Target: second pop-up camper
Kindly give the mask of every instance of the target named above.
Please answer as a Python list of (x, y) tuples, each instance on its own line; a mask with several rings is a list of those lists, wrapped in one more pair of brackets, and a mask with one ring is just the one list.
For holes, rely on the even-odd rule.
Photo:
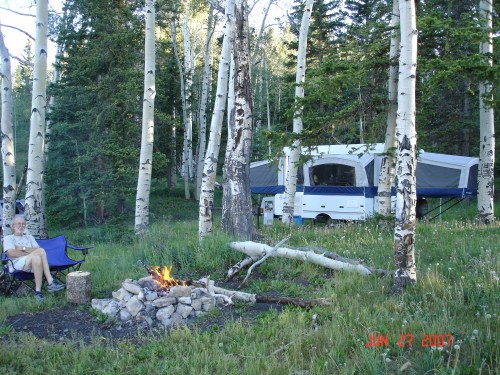
[[(339, 220), (363, 220), (375, 213), (377, 188), (384, 144), (364, 145), (348, 145), (318, 146), (308, 152), (311, 159), (298, 169), (297, 188), (295, 203), (294, 216), (306, 219), (312, 219), (320, 221)], [(424, 152), (420, 151), (418, 156), (417, 171), (417, 192), (418, 202), (424, 202), (423, 197), (471, 197), (477, 194), (477, 178), (478, 158)], [(250, 180), (252, 193), (272, 195), (263, 199), (261, 206), (267, 214), (278, 218), (283, 214), (284, 188), (290, 149), (285, 148), (283, 157), (273, 164), (268, 160), (251, 163)]]

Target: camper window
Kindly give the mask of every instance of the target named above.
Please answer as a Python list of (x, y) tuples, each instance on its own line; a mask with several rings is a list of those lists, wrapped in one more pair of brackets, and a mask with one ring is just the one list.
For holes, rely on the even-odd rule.
[(356, 186), (355, 175), (355, 167), (350, 166), (341, 164), (321, 164), (323, 165), (318, 165), (311, 168), (311, 185), (314, 186), (324, 185), (329, 186)]

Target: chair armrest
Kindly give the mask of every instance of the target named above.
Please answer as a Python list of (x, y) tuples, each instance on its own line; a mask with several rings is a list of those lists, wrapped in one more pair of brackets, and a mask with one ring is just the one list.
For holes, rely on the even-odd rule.
[(87, 255), (89, 250), (95, 247), (92, 246), (88, 247), (78, 247), (73, 245), (67, 244), (67, 247), (73, 250), (80, 251), (83, 253), (81, 254)]

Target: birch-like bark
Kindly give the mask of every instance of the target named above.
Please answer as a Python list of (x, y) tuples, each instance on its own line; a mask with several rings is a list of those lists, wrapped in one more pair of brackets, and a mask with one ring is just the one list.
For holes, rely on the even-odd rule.
[[(51, 80), (51, 84), (54, 85), (59, 81), (60, 73), (59, 68), (60, 58), (63, 52), (63, 44), (59, 43), (57, 46), (56, 58), (54, 66), (53, 75)], [(48, 156), (50, 144), (51, 125), (52, 125), (49, 118), (46, 123), (46, 138), (45, 149), (45, 157), (48, 161)], [(47, 115), (51, 116), (50, 115), (55, 104), (55, 99), (54, 95), (49, 96), (49, 101), (47, 109)]]
[(184, 70), (177, 50), (176, 35), (176, 27), (174, 17), (172, 14), (171, 24), (171, 28), (172, 40), (173, 49), (176, 60), (178, 66), (181, 90), (181, 94), (183, 117), (183, 123), (184, 131), (183, 144), (182, 163), (184, 184), (185, 196), (186, 200), (190, 199), (189, 181), (188, 152), (188, 140), (189, 136), (188, 131), (188, 124), (187, 119), (188, 115), (186, 97), (185, 93), (186, 91), (185, 87)]
[(304, 90), (303, 85), (305, 81), (306, 64), (307, 39), (309, 28), (310, 20), (313, 8), (313, 0), (307, 0), (304, 9), (299, 35), (299, 39), (296, 78), (295, 101), (297, 108), (294, 114), (293, 125), (293, 132), (297, 136), (292, 145), (290, 154), (288, 159), (283, 208), (282, 222), (287, 225), (291, 223), (293, 218), (295, 199), (298, 164), (301, 152), (301, 144), (300, 135), (303, 129), (302, 114), (302, 106), (297, 104), (304, 96)]
[(154, 104), (156, 92), (155, 85), (155, 0), (146, 0), (145, 5), (146, 18), (145, 19), (145, 53), (143, 107), (142, 128), (141, 147), (136, 201), (135, 222), (135, 233), (138, 235), (142, 234), (149, 228), (149, 206), (152, 172), (153, 152), (154, 130)]
[(47, 34), (48, 12), (48, 0), (37, 0), (36, 19), (36, 35), (35, 33), (33, 85), (31, 109), (30, 132), (28, 155), (28, 167), (26, 185), (25, 210), (25, 214), (27, 221), (27, 229), (32, 235), (38, 238), (47, 238), (47, 233), (45, 220), (44, 203), (44, 193), (43, 180), (45, 159), (44, 158), (45, 126), (46, 104), (46, 82), (47, 60)]
[(212, 37), (214, 29), (213, 27), (214, 9), (213, 5), (211, 3), (207, 23), (207, 31), (203, 63), (202, 86), (199, 111), (199, 142), (197, 163), (196, 168), (197, 168), (195, 190), (195, 199), (199, 201), (200, 195), (203, 168), (203, 162), (205, 157), (206, 145), (206, 134), (207, 112), (207, 106), (209, 93), (209, 89), (211, 82), (211, 53)]
[(398, 62), (400, 40), (398, 28), (399, 24), (399, 0), (393, 0), (393, 8), (390, 26), (391, 26), (390, 55), (390, 65), (388, 85), (388, 107), (384, 151), (384, 157), (382, 158), (378, 184), (377, 202), (376, 206), (379, 214), (387, 217), (391, 215), (391, 190), (394, 174), (395, 155), (394, 154), (397, 146), (396, 131), (397, 108), (398, 104), (397, 100), (398, 80)]
[(192, 52), (189, 25), (189, 19), (190, 5), (189, 0), (185, 0), (185, 16), (183, 26), (183, 34), (184, 63), (185, 85), (183, 94), (185, 98), (186, 111), (185, 124), (185, 128), (187, 132), (187, 140), (184, 151), (186, 153), (185, 158), (185, 172), (188, 176), (190, 180), (194, 180), (193, 159), (193, 150), (192, 146), (193, 142), (192, 95), (193, 76), (194, 68), (194, 57)]
[(395, 266), (394, 283), (392, 289), (392, 293), (396, 294), (402, 291), (407, 285), (416, 283), (415, 243), (416, 227), (416, 169), (417, 165), (416, 152), (416, 132), (415, 125), (416, 109), (415, 96), (417, 57), (417, 40), (418, 32), (416, 28), (416, 13), (414, 0), (400, 0), (400, 18), (401, 48), (399, 64), (398, 97), (397, 130), (397, 155), (395, 180), (396, 184), (396, 217), (394, 241), (394, 254)]
[(234, 64), (234, 108), (229, 107), (229, 117), (228, 140), (223, 175), (222, 230), (236, 238), (251, 239), (254, 233), (253, 218), (251, 206), (251, 197), (249, 180), (253, 122), (252, 93), (250, 69), (251, 62), (250, 58), (248, 20), (248, 8), (246, 0), (236, 0), (235, 13), (236, 32), (234, 40), (233, 58)]
[[(479, 83), (480, 139), (480, 144), (478, 174), (478, 208), (477, 219), (479, 224), (490, 224), (494, 222), (494, 177), (495, 145), (494, 112), (490, 104), (485, 102), (493, 99), (492, 91), (493, 87), (492, 83), (487, 81), (483, 81)], [(493, 66), (493, 45), (492, 22), (493, 0), (480, 0), (480, 14), (485, 21), (486, 33), (486, 40), (480, 43), (480, 51), (489, 66)]]
[(216, 95), (211, 122), (209, 140), (204, 163), (199, 204), (199, 233), (200, 237), (208, 236), (212, 233), (213, 221), (214, 192), (218, 157), (220, 148), (221, 132), (227, 97), (228, 89), (228, 80), (234, 36), (234, 17), (235, 5), (234, 0), (227, 0), (226, 4), (225, 13), (224, 36), (218, 70), (218, 77)]
[(1, 67), (1, 77), (2, 87), (1, 100), (2, 104), (1, 109), (1, 130), (2, 144), (1, 148), (3, 168), (3, 185), (2, 232), (3, 236), (12, 234), (11, 224), (15, 215), (16, 199), (16, 182), (15, 161), (13, 135), (13, 108), (12, 87), (11, 60), (9, 51), (5, 44), (2, 31), (0, 26), (0, 45)]

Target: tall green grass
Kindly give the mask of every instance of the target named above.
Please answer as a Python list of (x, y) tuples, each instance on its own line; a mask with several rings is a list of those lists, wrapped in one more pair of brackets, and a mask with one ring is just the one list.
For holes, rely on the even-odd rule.
[[(263, 313), (250, 325), (238, 320), (204, 331), (181, 328), (161, 334), (147, 335), (138, 342), (121, 341), (110, 345), (97, 337), (93, 343), (85, 344), (77, 339), (73, 342), (55, 343), (14, 332), (7, 327), (1, 328), (0, 369), (8, 373), (82, 373), (261, 374), (498, 374), (500, 367), (500, 284), (500, 226), (478, 227), (474, 224), (474, 206), (466, 203), (456, 211), (430, 223), (425, 221), (418, 224), (416, 251), (419, 282), (400, 296), (390, 296), (391, 279), (330, 270), (302, 262), (281, 258), (269, 258), (250, 279), (245, 291), (309, 298), (322, 297), (332, 298), (332, 306), (306, 310), (287, 306), (281, 313), (274, 310)], [(221, 280), (227, 268), (242, 259), (243, 255), (230, 250), (227, 245), (231, 239), (216, 230), (213, 238), (198, 242), (196, 220), (156, 219), (148, 234), (135, 239), (130, 228), (120, 237), (117, 232), (109, 236), (92, 229), (68, 232), (71, 240), (93, 239), (94, 248), (83, 266), (92, 273), (94, 298), (109, 298), (125, 278), (138, 278), (146, 275), (141, 259), (152, 265), (173, 265), (174, 275), (179, 278), (196, 278), (209, 275), (212, 279)], [(322, 247), (378, 268), (391, 269), (393, 265), (393, 234), (372, 220), (333, 228), (309, 223), (301, 227), (285, 227), (277, 223), (271, 227), (261, 227), (258, 232), (272, 244), (290, 235), (286, 247)], [(39, 306), (30, 297), (0, 297), (0, 322), (13, 315), (66, 304), (64, 297), (56, 294)], [(431, 347), (422, 345), (427, 335), (452, 334), (452, 345)], [(388, 335), (388, 346), (367, 347), (370, 334)], [(407, 346), (409, 335), (413, 335), (412, 347)], [(397, 346), (402, 337), (407, 345)], [(181, 209), (182, 201), (175, 206)]]

